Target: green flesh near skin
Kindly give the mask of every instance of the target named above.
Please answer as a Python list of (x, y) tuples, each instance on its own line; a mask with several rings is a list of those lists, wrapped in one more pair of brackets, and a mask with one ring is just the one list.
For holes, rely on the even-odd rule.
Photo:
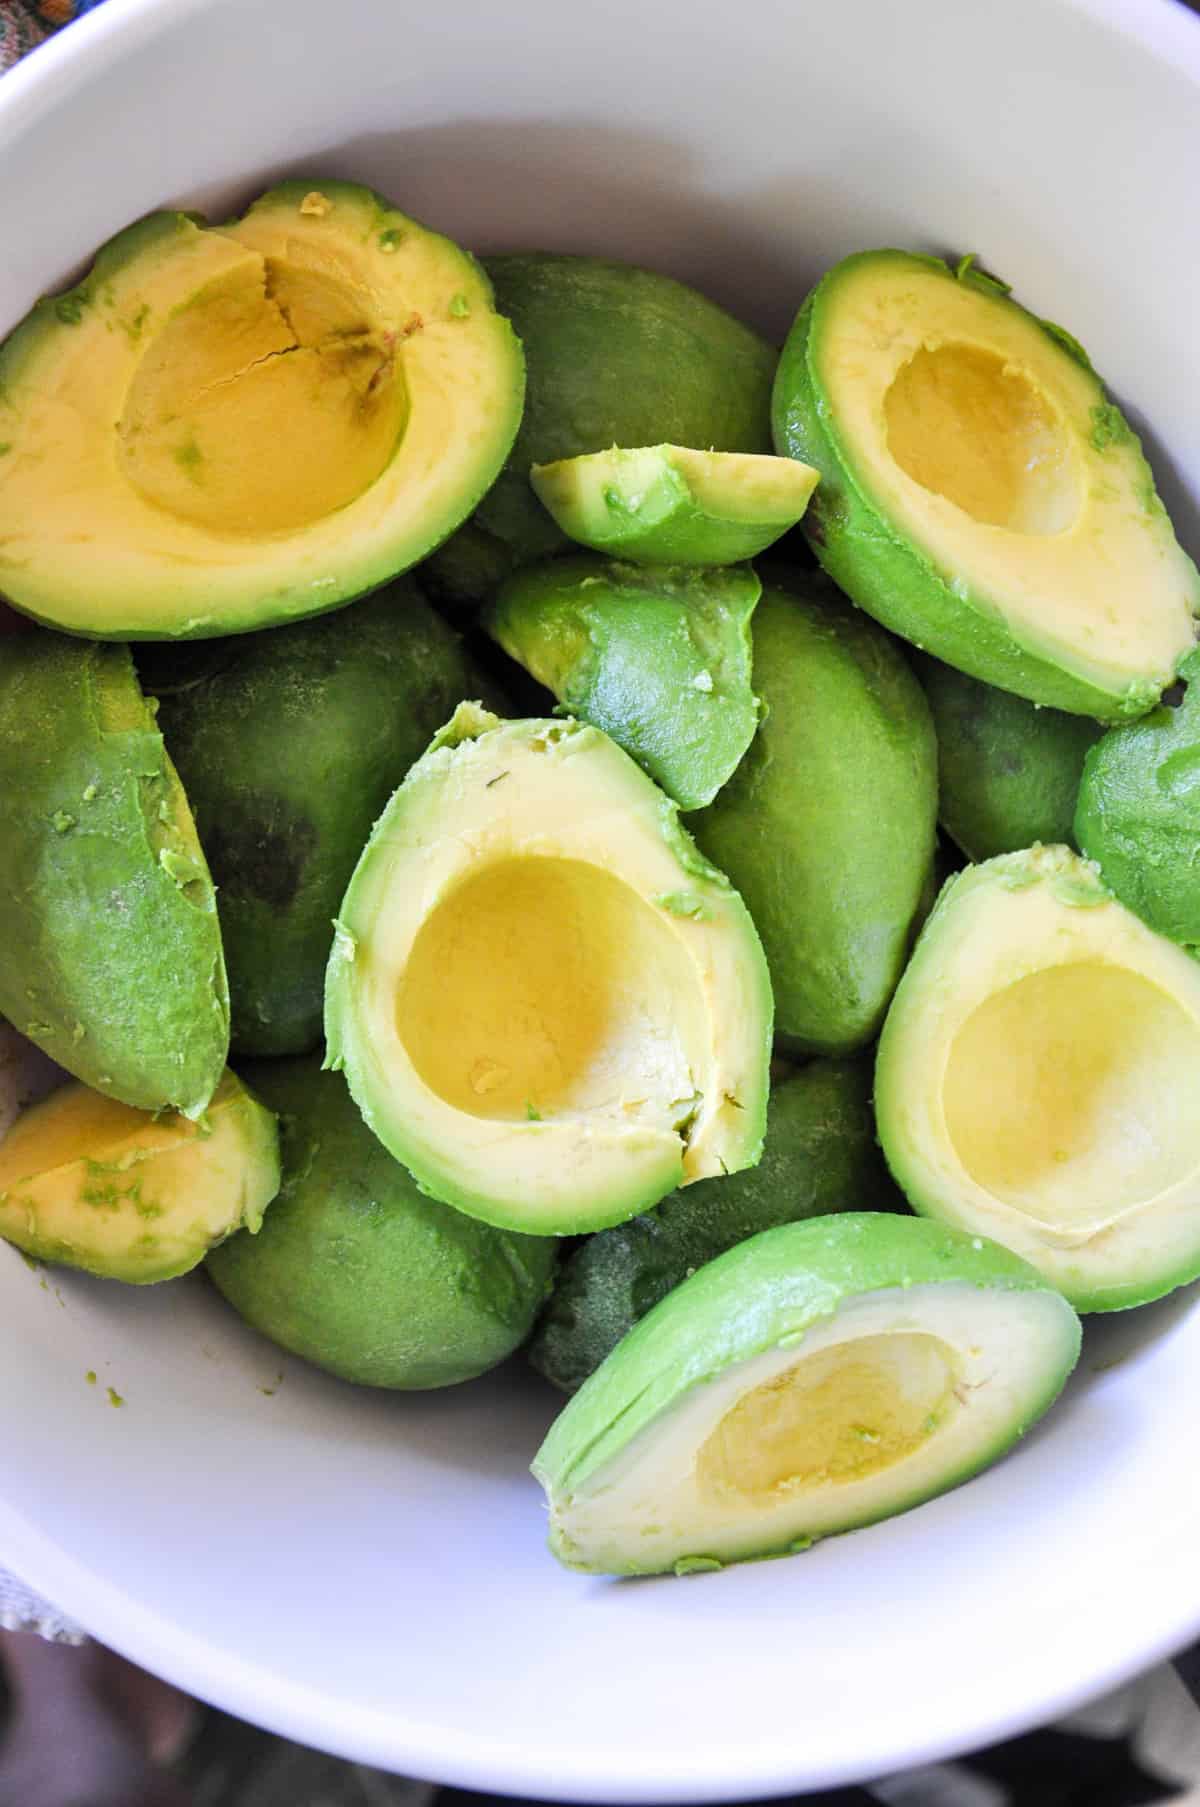
[(1081, 1329), (1072, 1308), (1027, 1265), (993, 1244), (908, 1217), (849, 1212), (765, 1231), (711, 1262), (674, 1291), (632, 1330), (562, 1411), (532, 1465), (550, 1503), (550, 1548), (569, 1567), (616, 1574), (685, 1573), (807, 1548), (816, 1538), (886, 1518), (957, 1485), (1003, 1454), (1052, 1404), (1077, 1359)]
[(1081, 1311), (1113, 1310), (1144, 1303), (1200, 1276), (1200, 1126), (1194, 1104), (1200, 1080), (1200, 963), (1143, 924), (1106, 889), (1095, 867), (1064, 847), (1039, 847), (967, 869), (946, 885), (893, 1000), (878, 1048), (876, 1110), (880, 1141), (895, 1179), (917, 1211), (969, 1232), (992, 1237), (1028, 1260)]
[(470, 1379), (503, 1361), (526, 1336), (549, 1284), (557, 1249), (554, 1241), (493, 1229), (428, 1198), (367, 1128), (338, 1074), (322, 1073), (316, 1058), (257, 1064), (248, 1070), (253, 1084), (281, 1116), (283, 1177), (280, 1195), (257, 1237), (234, 1236), (209, 1257), (207, 1271), (223, 1295), (247, 1322), (285, 1349), (357, 1384), (408, 1390), (442, 1387)]
[(786, 1052), (849, 1054), (874, 1038), (905, 961), (935, 845), (936, 749), (928, 705), (897, 647), (873, 624), (851, 610), (821, 575), (795, 573), (791, 592), (768, 588), (754, 617), (754, 683), (764, 705), (763, 721), (747, 754), (713, 804), (691, 822), (700, 847), (742, 892), (762, 939), (772, 974), (778, 1044)]
[(579, 556), (525, 568), (507, 581), (484, 618), (489, 634), (572, 714), (610, 734), (684, 810), (704, 807), (728, 779), (754, 737), (760, 711), (752, 686), (751, 619), (762, 588), (750, 567), (705, 571), (665, 567), (645, 568)]
[(762, 1152), (772, 1008), (765, 961), (745, 905), (680, 828), (676, 809), (617, 745), (597, 730), (570, 720), (502, 721), (464, 704), (388, 803), (357, 866), (340, 912), (326, 987), (327, 1064), (342, 1068), (367, 1123), (428, 1194), (498, 1226), (557, 1235), (602, 1227), (644, 1210), (681, 1183), (754, 1164)]
[(781, 1224), (846, 1210), (884, 1209), (900, 1203), (876, 1145), (870, 1095), (873, 1063), (866, 1059), (841, 1062), (816, 1060), (775, 1082), (769, 1099), (764, 1154), (757, 1168), (700, 1182), (665, 1199), (654, 1211), (589, 1238), (568, 1256), (529, 1352), (534, 1367), (563, 1391), (574, 1392), (639, 1320), (696, 1269), (753, 1235)]
[(820, 483), (803, 525), (821, 563), (853, 600), (894, 631), (962, 672), (1046, 706), (1107, 720), (1139, 716), (1150, 708), (1195, 640), (1194, 616), (1200, 612), (1200, 574), (1178, 545), (1137, 439), (1074, 340), (1020, 308), (966, 259), (955, 271), (935, 259), (888, 250), (852, 255), (828, 273), (804, 302), (782, 353), (772, 401), (776, 448), (819, 469)]
[(94, 1090), (143, 1110), (172, 1106), (195, 1118), (204, 1110), (223, 1073), (229, 1040), (229, 1004), (213, 886), (181, 785), (136, 680), (128, 651), (32, 632), (6, 638), (0, 663), (0, 910), (6, 931), (0, 941), (0, 1011), (30, 1040)]
[(618, 558), (651, 564), (725, 565), (752, 558), (769, 547), (800, 520), (818, 480), (816, 472), (794, 460), (752, 454), (702, 451), (667, 445), (633, 449), (618, 448), (531, 467), (530, 479), (536, 495), (571, 540)]
[(101, 1277), (141, 1284), (171, 1279), (195, 1267), (213, 1246), (240, 1229), (256, 1233), (279, 1186), (279, 1152), (275, 1118), (231, 1071), (226, 1071), (200, 1124), (174, 1113), (143, 1113), (72, 1083), (27, 1110), (0, 1143), (0, 1235), (33, 1257), (80, 1268)]
[(459, 641), (425, 604), (411, 582), (404, 580), (335, 615), (223, 644), (224, 664), (189, 680), (167, 678), (158, 720), (189, 797), (215, 882), (232, 1000), (234, 1050), (263, 1055), (308, 1051), (321, 1039), (324, 975), (338, 906), (373, 823), (405, 773), (471, 684)]

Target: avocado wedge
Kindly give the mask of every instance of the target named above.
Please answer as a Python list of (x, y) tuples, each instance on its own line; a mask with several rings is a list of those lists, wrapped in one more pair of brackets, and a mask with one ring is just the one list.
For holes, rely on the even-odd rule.
[(0, 440), (5, 447), (0, 495), (0, 592), (21, 611), (73, 632), (100, 638), (204, 637), (234, 633), (328, 610), (380, 584), (431, 552), (474, 508), (502, 466), (521, 417), (524, 377), (520, 345), (493, 305), (490, 284), (472, 257), (363, 187), (341, 182), (290, 181), (261, 196), (242, 218), (209, 228), (189, 213), (156, 213), (112, 239), (74, 289), (41, 302), (0, 348)]
[(735, 1561), (802, 1551), (818, 1538), (884, 1519), (956, 1486), (1002, 1455), (1051, 1405), (1077, 1360), (1081, 1329), (1073, 1309), (1026, 1264), (994, 1244), (905, 1216), (850, 1213), (767, 1230), (700, 1269), (637, 1325), (561, 1412), (532, 1465), (550, 1503), (550, 1549), (573, 1569), (622, 1575), (713, 1570)]
[(780, 361), (772, 400), (776, 448), (818, 468), (822, 479), (803, 525), (820, 561), (851, 598), (889, 628), (969, 675), (1053, 708), (1109, 720), (1140, 716), (1153, 705), (1196, 638), (1193, 617), (1200, 612), (1200, 574), (1178, 544), (1138, 440), (1074, 339), (1026, 311), (967, 257), (954, 269), (936, 259), (885, 249), (851, 256), (829, 271), (800, 308)]
[(564, 533), (572, 540), (606, 554), (638, 563), (719, 566), (753, 558), (799, 522), (818, 480), (818, 472), (795, 460), (747, 453), (704, 451), (667, 444), (637, 449), (613, 448), (531, 467), (532, 488)]
[(989, 1236), (1026, 1258), (1081, 1311), (1114, 1310), (1156, 1298), (1200, 1274), (1200, 963), (1143, 924), (1106, 889), (1095, 866), (1064, 847), (1038, 847), (969, 868), (946, 884), (897, 991), (879, 1044), (876, 1085), (877, 1132), (894, 1177), (916, 1210), (973, 1234)]
[(368, 1125), (428, 1194), (499, 1227), (552, 1235), (598, 1228), (642, 1211), (682, 1183), (755, 1163), (762, 1149), (769, 1062), (772, 1000), (762, 948), (741, 898), (696, 851), (670, 803), (613, 740), (571, 719), (506, 722), (464, 704), (391, 798), (365, 849), (343, 901), (326, 979), (327, 1064), (342, 1068)]
[(193, 1269), (214, 1245), (241, 1228), (255, 1234), (280, 1183), (278, 1140), (274, 1115), (227, 1069), (200, 1123), (173, 1112), (151, 1113), (135, 1110), (73, 1082), (26, 1110), (0, 1143), (0, 1235), (34, 1257), (79, 1268), (99, 1276), (139, 1284), (163, 1281)]

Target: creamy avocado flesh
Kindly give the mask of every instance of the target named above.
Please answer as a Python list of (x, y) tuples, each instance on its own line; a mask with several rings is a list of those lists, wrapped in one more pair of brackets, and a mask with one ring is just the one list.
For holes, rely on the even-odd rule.
[(265, 195), (239, 220), (211, 229), (182, 214), (156, 214), (112, 240), (74, 291), (42, 302), (0, 350), (0, 437), (8, 447), (0, 499), (0, 590), (20, 609), (72, 631), (132, 638), (226, 633), (330, 609), (423, 557), (469, 513), (499, 469), (520, 420), (524, 364), (512, 329), (494, 313), (488, 281), (471, 257), (356, 185), (287, 183)]
[(369, 1126), (430, 1194), (488, 1222), (541, 1233), (565, 1233), (621, 1221), (687, 1180), (752, 1164), (762, 1149), (772, 1002), (761, 947), (741, 899), (695, 850), (672, 805), (624, 752), (599, 731), (570, 720), (506, 722), (466, 704), (401, 786), (376, 826), (344, 900), (327, 978), (326, 1029), (330, 1063), (342, 1067)]
[(1064, 847), (1039, 847), (970, 868), (946, 886), (893, 1001), (879, 1046), (876, 1097), (879, 1136), (894, 1176), (917, 1211), (1002, 1242), (1033, 1264), (1082, 1311), (1140, 1304), (1200, 1275), (1200, 1125), (1194, 1105), (1200, 1080), (1200, 965), (1125, 909), (1105, 888), (1095, 868)]
[(1002, 286), (962, 263), (956, 272), (934, 259), (881, 250), (852, 256), (829, 272), (801, 308), (779, 365), (773, 401), (776, 447), (817, 467), (822, 477), (804, 524), (819, 559), (851, 598), (896, 632), (966, 673), (1042, 704), (1107, 720), (1143, 714), (1153, 703), (1194, 641), (1200, 577), (1175, 538), (1138, 441), (1077, 345), (1009, 300)]

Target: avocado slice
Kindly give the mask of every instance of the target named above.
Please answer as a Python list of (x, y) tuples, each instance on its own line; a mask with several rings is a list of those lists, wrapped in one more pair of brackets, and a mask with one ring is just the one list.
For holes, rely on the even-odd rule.
[(698, 1183), (663, 1200), (653, 1211), (584, 1239), (563, 1264), (529, 1352), (533, 1367), (566, 1392), (574, 1392), (640, 1319), (699, 1267), (752, 1235), (781, 1224), (846, 1210), (880, 1209), (901, 1203), (877, 1148), (871, 1104), (872, 1060), (861, 1057), (846, 1061), (815, 1060), (775, 1081), (770, 1094), (763, 1158), (757, 1167)]
[(828, 272), (800, 308), (780, 361), (772, 402), (776, 448), (817, 467), (822, 477), (804, 527), (823, 565), (853, 600), (894, 631), (965, 673), (1048, 706), (1109, 721), (1142, 714), (1152, 706), (1195, 639), (1193, 615), (1200, 612), (1200, 573), (1179, 546), (1137, 439), (1077, 344), (1063, 329), (1033, 317), (967, 257), (954, 270), (936, 259), (883, 249), (849, 257)]
[(182, 786), (137, 682), (128, 650), (29, 631), (6, 639), (0, 668), (0, 1013), (69, 1072), (108, 1096), (140, 1109), (176, 1108), (193, 1118), (202, 1113), (223, 1074), (229, 1039), (229, 1004), (213, 886)]
[(1065, 847), (1037, 847), (969, 868), (946, 885), (893, 1000), (877, 1053), (876, 1104), (879, 1138), (894, 1176), (915, 1209), (948, 1224), (996, 1239), (1029, 1261), (1082, 1312), (1138, 1305), (1200, 1276), (1200, 1121), (1194, 1104), (1200, 1084), (1200, 963), (1143, 924), (1107, 891), (1096, 868)]
[(817, 1538), (891, 1517), (959, 1484), (1002, 1455), (1052, 1404), (1077, 1360), (1081, 1329), (1073, 1309), (1026, 1264), (994, 1244), (908, 1217), (856, 1212), (769, 1229), (714, 1260), (680, 1286), (637, 1325), (561, 1412), (532, 1465), (550, 1501), (550, 1549), (568, 1566), (590, 1572), (638, 1574), (713, 1570), (733, 1561), (804, 1551)]
[(760, 708), (752, 687), (751, 618), (763, 588), (750, 566), (698, 571), (683, 567), (642, 567), (578, 555), (524, 568), (508, 579), (482, 620), (494, 639), (573, 714), (610, 734), (683, 809), (697, 809), (710, 802), (738, 765), (757, 729)]
[(788, 1053), (846, 1054), (873, 1040), (906, 959), (935, 847), (936, 749), (928, 704), (897, 646), (871, 622), (851, 609), (821, 574), (796, 571), (789, 578), (790, 591), (768, 586), (754, 617), (754, 680), (765, 713), (748, 754), (713, 803), (690, 823), (701, 848), (741, 891), (763, 940), (774, 988), (778, 1045)]
[(1078, 794), (1075, 829), (1082, 850), (1098, 863), (1105, 882), (1120, 900), (1159, 933), (1200, 951), (1200, 655), (1197, 651), (1182, 662), (1183, 696), (1171, 707), (1165, 703), (1140, 722), (1111, 729), (1088, 753)]
[(141, 1112), (76, 1083), (68, 1083), (25, 1111), (0, 1143), (0, 1235), (34, 1257), (71, 1266), (108, 1278), (139, 1284), (168, 1280), (193, 1269), (213, 1246), (242, 1227), (256, 1233), (281, 1181), (275, 1116), (227, 1069), (199, 1123), (174, 1112)]
[(640, 563), (720, 566), (751, 558), (775, 542), (801, 519), (819, 477), (817, 472), (795, 460), (757, 454), (696, 450), (679, 446), (659, 445), (635, 449), (613, 448), (531, 467), (530, 480), (534, 491), (565, 534), (574, 541), (612, 556)]
[(0, 440), (6, 447), (0, 497), (0, 592), (26, 613), (79, 634), (127, 639), (216, 636), (323, 612), (381, 584), (431, 551), (470, 513), (500, 469), (518, 426), (523, 400), (523, 360), (512, 328), (494, 312), (490, 284), (471, 256), (354, 183), (291, 181), (269, 191), (240, 219), (208, 229), (192, 214), (156, 213), (112, 239), (76, 288), (41, 302), (0, 348)]
[(429, 1195), (500, 1227), (551, 1235), (600, 1228), (644, 1210), (680, 1184), (755, 1163), (762, 1149), (768, 1076), (772, 999), (761, 945), (741, 898), (697, 852), (670, 802), (611, 739), (573, 719), (505, 722), (469, 703), (462, 705), (392, 798), (371, 836), (346, 893), (330, 958), (326, 996), (327, 1064), (342, 1068), (368, 1125)]
[(978, 861), (1027, 848), (1035, 843), (1072, 844), (1076, 800), (1087, 751), (1105, 730), (1087, 718), (1033, 705), (1023, 698), (981, 682), (930, 658), (918, 655), (914, 665), (932, 712), (938, 747), (940, 824), (969, 858)]
[(224, 643), (202, 642), (203, 649), (224, 647), (227, 660), (177, 688), (168, 687), (160, 699), (159, 725), (185, 786), (215, 883), (232, 1003), (232, 1045), (239, 1054), (306, 1052), (321, 1040), (323, 985), (337, 908), (372, 825), (401, 778), (470, 686), (466, 661), (456, 636), (428, 607), (410, 580), (403, 580), (336, 614)]
[(529, 363), (525, 411), (504, 470), (477, 511), (474, 522), (509, 546), (519, 562), (562, 548), (564, 537), (529, 488), (530, 466), (615, 446), (674, 445), (729, 452), (771, 453), (770, 398), (777, 353), (764, 339), (693, 289), (666, 276), (621, 263), (583, 256), (531, 253), (496, 256), (484, 260), (500, 311), (512, 321)]
[(253, 1064), (248, 1070), (255, 1087), (280, 1115), (283, 1171), (281, 1191), (259, 1235), (228, 1239), (208, 1257), (207, 1272), (222, 1294), (247, 1322), (282, 1347), (353, 1383), (404, 1390), (439, 1388), (467, 1380), (503, 1361), (524, 1339), (547, 1291), (558, 1248), (556, 1241), (494, 1229), (427, 1197), (366, 1126), (342, 1080), (313, 1057)]

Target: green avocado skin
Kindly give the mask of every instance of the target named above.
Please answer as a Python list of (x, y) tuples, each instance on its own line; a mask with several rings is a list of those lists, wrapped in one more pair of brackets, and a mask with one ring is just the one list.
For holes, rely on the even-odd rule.
[(1088, 718), (1037, 706), (1014, 694), (995, 688), (924, 655), (915, 655), (915, 668), (932, 712), (937, 737), (939, 772), (939, 814), (942, 827), (971, 860), (982, 861), (1040, 843), (1074, 845), (1072, 823), (1086, 753), (1105, 730)]
[(224, 663), (202, 663), (190, 682), (187, 647), (173, 677), (157, 659), (161, 727), (188, 791), (217, 890), (232, 998), (234, 1050), (247, 1056), (306, 1052), (320, 1041), (324, 975), (338, 906), (374, 819), (438, 727), (466, 693), (470, 682), (460, 643), (408, 580), (399, 580), (365, 601), (314, 620), (224, 642)]
[(758, 703), (752, 688), (751, 619), (762, 588), (750, 565), (713, 569), (636, 565), (583, 555), (526, 566), (504, 584), (482, 622), (494, 639), (574, 715), (607, 733), (686, 811), (709, 804), (743, 757), (758, 726)]
[(585, 1239), (565, 1261), (529, 1352), (533, 1366), (562, 1391), (575, 1392), (633, 1326), (694, 1271), (750, 1236), (785, 1223), (846, 1210), (904, 1208), (876, 1145), (871, 1104), (872, 1066), (868, 1059), (836, 1061), (816, 1059), (775, 1084), (770, 1095), (764, 1151), (759, 1167), (696, 1183), (669, 1196), (653, 1211)]
[(104, 1094), (146, 1111), (170, 1106), (199, 1117), (222, 1076), (229, 1043), (229, 1002), (212, 881), (191, 831), (180, 783), (135, 676), (128, 650), (34, 630), (4, 638), (0, 657), (0, 1014), (74, 1076)]
[(771, 452), (770, 398), (777, 353), (762, 338), (694, 290), (670, 278), (624, 264), (586, 257), (532, 253), (485, 258), (498, 312), (508, 317), (524, 345), (527, 374), (525, 413), (503, 473), (476, 511), (475, 522), (510, 546), (520, 560), (544, 555), (569, 543), (537, 499), (529, 483), (530, 465), (620, 446), (674, 444), (706, 450)]
[(217, 1288), (247, 1322), (283, 1348), (348, 1381), (399, 1390), (430, 1390), (470, 1379), (503, 1361), (525, 1338), (548, 1289), (557, 1250), (556, 1241), (491, 1228), (427, 1197), (366, 1127), (340, 1075), (321, 1071), (318, 1055), (285, 1061), (252, 1063), (246, 1070), (248, 1083), (280, 1116), (283, 1184), (257, 1235), (238, 1233), (209, 1254), (206, 1267)]
[(1160, 706), (1140, 722), (1112, 729), (1091, 748), (1084, 767), (1074, 824), (1080, 850), (1098, 863), (1105, 882), (1121, 902), (1163, 936), (1200, 951), (1200, 654), (1199, 650), (1182, 661), (1179, 674), (1187, 686), (1178, 707)]
[[(959, 275), (939, 259), (885, 250), (857, 253), (828, 272), (802, 304), (781, 353), (773, 391), (772, 416), (775, 450), (814, 466), (821, 478), (801, 526), (823, 567), (850, 597), (885, 626), (964, 672), (1050, 707), (1112, 721), (1139, 716), (1153, 705), (1159, 689), (1145, 681), (1115, 695), (1027, 650), (1013, 636), (989, 599), (971, 592), (969, 578), (944, 573), (876, 510), (855, 480), (849, 458), (814, 370), (814, 349), (823, 331), (825, 314), (837, 306), (840, 277), (866, 260), (897, 261), (996, 293), (996, 283), (963, 265)], [(1090, 370), (1086, 354), (1061, 328), (1029, 316), (1062, 351)], [(1132, 440), (1132, 433), (1096, 380), (1097, 405), (1105, 406)], [(1148, 464), (1143, 473), (1148, 494), (1160, 508)], [(1200, 582), (1197, 578), (1196, 606), (1200, 607)]]
[(757, 607), (753, 625), (755, 686), (763, 706), (763, 719), (749, 751), (713, 804), (688, 822), (703, 851), (742, 893), (764, 945), (776, 997), (776, 1045), (786, 1053), (848, 1054), (875, 1036), (906, 959), (934, 851), (937, 802), (937, 751), (928, 705), (900, 650), (875, 624), (851, 609), (822, 575), (795, 572), (788, 591), (770, 586)]

